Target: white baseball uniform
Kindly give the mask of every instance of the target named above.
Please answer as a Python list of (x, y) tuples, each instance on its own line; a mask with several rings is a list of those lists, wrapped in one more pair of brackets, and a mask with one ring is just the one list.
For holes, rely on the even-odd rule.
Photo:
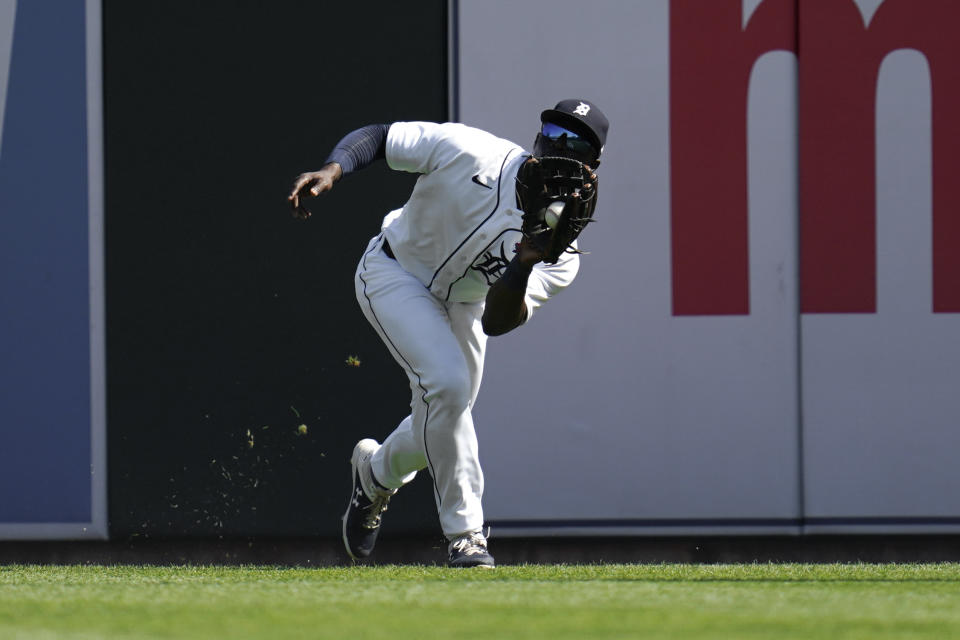
[[(478, 457), (478, 444), (471, 413), (480, 386), (487, 337), (481, 327), (485, 296), (514, 255), (514, 245), (521, 240), (521, 210), (516, 206), (514, 181), (519, 165), (529, 156), (520, 146), (477, 129), (454, 123), (400, 122), (391, 124), (386, 143), (386, 159), (390, 168), (421, 174), (407, 203), (384, 218), (381, 232), (370, 241), (355, 274), (356, 293), (363, 312), (409, 378), (412, 395), (411, 412), (387, 438), (371, 460), (375, 478), (386, 488), (398, 488), (412, 480), (418, 470), (427, 467), (431, 474), (442, 529), (447, 538), (482, 529), (483, 476)], [(525, 299), (529, 319), (541, 305), (573, 280), (579, 267), (578, 255), (567, 252), (555, 265), (538, 263), (530, 274)], [(387, 241), (395, 259), (383, 251)]]

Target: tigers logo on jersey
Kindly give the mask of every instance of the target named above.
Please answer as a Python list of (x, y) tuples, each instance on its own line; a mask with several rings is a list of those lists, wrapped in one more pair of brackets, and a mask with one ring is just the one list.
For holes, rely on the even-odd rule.
[(484, 277), (488, 285), (494, 284), (502, 275), (509, 262), (505, 254), (505, 247), (503, 242), (500, 243), (500, 256), (494, 255), (492, 251), (485, 251), (480, 257), (470, 268), (480, 272)]

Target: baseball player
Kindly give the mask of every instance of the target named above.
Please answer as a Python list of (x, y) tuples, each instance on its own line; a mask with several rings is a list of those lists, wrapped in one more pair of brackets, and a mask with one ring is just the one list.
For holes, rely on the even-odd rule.
[(310, 218), (304, 199), (330, 190), (339, 179), (384, 157), (392, 169), (420, 174), (407, 203), (384, 217), (380, 233), (371, 239), (355, 273), (356, 295), (362, 311), (409, 379), (412, 411), (381, 444), (372, 439), (359, 440), (352, 452), (352, 493), (343, 520), (343, 541), (352, 559), (371, 555), (389, 499), (425, 467), (430, 473), (442, 531), (449, 541), (448, 564), (454, 567), (494, 567), (494, 559), (487, 549), (481, 500), (485, 483), (478, 457), (478, 444), (471, 412), (480, 386), (487, 337), (504, 334), (527, 322), (543, 304), (573, 281), (579, 265), (575, 239), (592, 218), (597, 192), (596, 170), (608, 130), (608, 119), (591, 101), (564, 100), (541, 114), (542, 126), (530, 154), (514, 143), (459, 123), (400, 122), (366, 126), (348, 134), (335, 147), (320, 170), (299, 175), (288, 198), (296, 218)]

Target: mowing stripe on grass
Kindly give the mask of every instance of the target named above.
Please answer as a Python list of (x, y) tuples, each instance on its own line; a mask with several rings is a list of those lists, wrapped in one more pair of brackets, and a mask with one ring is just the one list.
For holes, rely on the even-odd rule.
[(960, 564), (888, 565), (751, 564), (747, 565), (544, 565), (502, 567), (492, 571), (453, 570), (434, 566), (388, 566), (305, 569), (252, 567), (0, 566), (0, 638), (32, 639), (141, 638), (532, 638), (779, 638), (960, 638)]

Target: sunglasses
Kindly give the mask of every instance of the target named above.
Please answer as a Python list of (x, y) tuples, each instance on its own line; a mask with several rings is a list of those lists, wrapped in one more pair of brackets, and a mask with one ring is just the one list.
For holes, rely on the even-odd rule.
[(590, 156), (596, 156), (597, 152), (591, 143), (576, 133), (553, 123), (546, 122), (542, 124), (541, 133), (544, 137), (550, 140), (554, 143), (572, 151)]

